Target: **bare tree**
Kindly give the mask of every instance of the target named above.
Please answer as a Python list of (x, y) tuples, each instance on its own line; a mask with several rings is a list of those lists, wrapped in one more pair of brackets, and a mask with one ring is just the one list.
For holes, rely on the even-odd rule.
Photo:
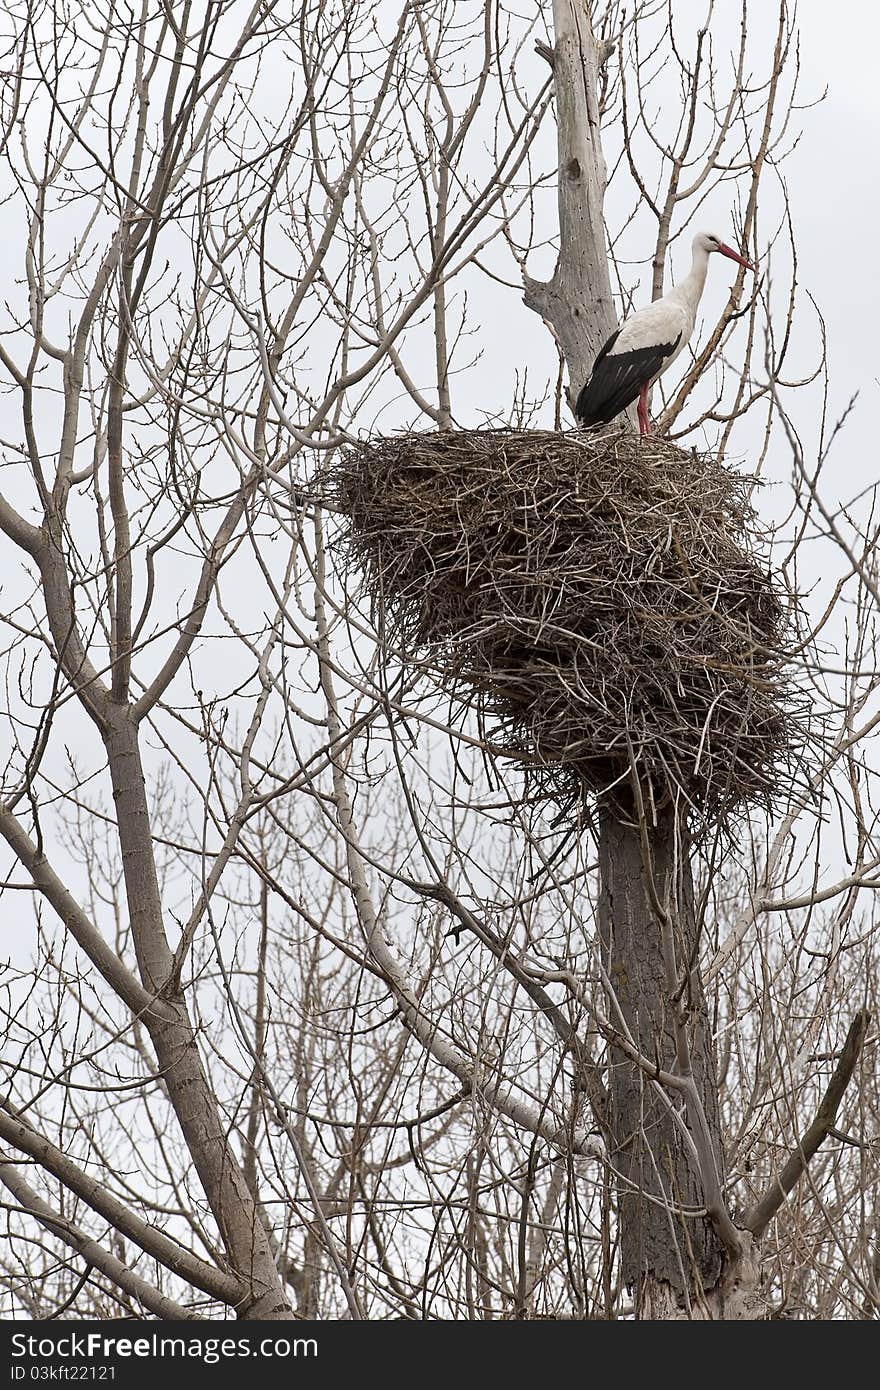
[[(710, 6), (701, 29), (666, 5), (539, 5), (528, 19), (499, 3), (306, 3), (294, 20), (274, 3), (159, 9), (11, 4), (3, 22), (2, 151), (11, 276), (2, 323), (5, 685), (10, 735), (0, 811), (9, 930), (0, 1123), (6, 1240), (0, 1263), (6, 1309), (29, 1316), (462, 1317), (742, 1316), (877, 1317), (876, 930), (864, 905), (879, 881), (870, 750), (877, 714), (874, 499), (829, 496), (823, 466), (837, 435), (829, 425), (811, 453), (796, 431), (787, 376), (795, 298), (785, 194), (772, 181), (790, 136), (797, 72), (793, 17), (782, 4), (759, 63), (747, 4), (732, 35)], [(707, 441), (722, 455), (745, 438), (755, 473), (781, 448), (792, 462), (792, 512), (780, 521), (772, 555), (797, 594), (820, 553), (824, 582), (798, 637), (798, 678), (818, 709), (813, 763), (784, 804), (741, 825), (735, 854), (718, 842), (692, 850), (680, 811), (601, 817), (597, 833), (555, 822), (473, 717), (400, 652), (345, 561), (346, 523), (324, 504), (336, 455), (360, 433), (566, 421), (563, 363), (574, 391), (631, 293), (630, 250), (649, 243), (654, 296), (679, 237), (715, 188), (736, 206), (737, 234), (777, 271), (746, 299), (741, 277), (656, 415), (671, 437)], [(529, 305), (555, 332), (495, 369), (496, 315), (528, 339)]]

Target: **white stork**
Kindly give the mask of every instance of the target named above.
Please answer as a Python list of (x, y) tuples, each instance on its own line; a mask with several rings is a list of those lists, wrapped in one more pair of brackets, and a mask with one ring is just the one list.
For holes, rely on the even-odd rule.
[(686, 346), (694, 329), (699, 302), (704, 289), (710, 253), (718, 252), (754, 272), (753, 265), (714, 234), (701, 233), (694, 237), (692, 267), (686, 278), (666, 295), (634, 313), (621, 324), (599, 352), (590, 377), (577, 398), (575, 414), (584, 426), (608, 423), (637, 398), (640, 433), (644, 435), (651, 432), (647, 401), (649, 388)]

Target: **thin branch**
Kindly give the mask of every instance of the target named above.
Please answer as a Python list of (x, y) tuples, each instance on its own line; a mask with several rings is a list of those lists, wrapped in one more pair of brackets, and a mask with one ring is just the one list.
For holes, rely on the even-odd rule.
[(748, 1210), (742, 1222), (743, 1227), (760, 1239), (774, 1216), (806, 1170), (812, 1158), (833, 1129), (840, 1104), (857, 1065), (870, 1022), (870, 1012), (861, 1008), (854, 1017), (837, 1065), (814, 1118), (788, 1159), (781, 1172), (773, 1181), (763, 1197)]
[(138, 1245), (148, 1255), (202, 1291), (232, 1307), (239, 1303), (243, 1295), (242, 1285), (234, 1277), (210, 1265), (140, 1218), (79, 1167), (72, 1159), (21, 1119), (0, 1110), (0, 1137), (6, 1144), (26, 1154), (111, 1224), (118, 1232)]

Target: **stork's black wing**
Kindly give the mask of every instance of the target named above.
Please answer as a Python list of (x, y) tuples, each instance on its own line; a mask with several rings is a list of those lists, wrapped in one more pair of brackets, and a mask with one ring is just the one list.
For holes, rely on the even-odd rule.
[(590, 377), (577, 398), (575, 413), (581, 423), (586, 426), (608, 423), (635, 401), (643, 385), (653, 379), (662, 369), (664, 363), (674, 351), (681, 335), (672, 342), (652, 345), (634, 350), (614, 353), (612, 350), (620, 332), (619, 328), (606, 342), (597, 357)]

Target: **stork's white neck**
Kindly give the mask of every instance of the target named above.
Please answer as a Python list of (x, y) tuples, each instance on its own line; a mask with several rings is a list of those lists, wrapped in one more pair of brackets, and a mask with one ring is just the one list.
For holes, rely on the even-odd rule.
[(700, 245), (694, 245), (691, 268), (688, 274), (671, 292), (669, 297), (673, 298), (683, 305), (692, 317), (695, 315), (706, 281), (709, 257), (709, 252)]

